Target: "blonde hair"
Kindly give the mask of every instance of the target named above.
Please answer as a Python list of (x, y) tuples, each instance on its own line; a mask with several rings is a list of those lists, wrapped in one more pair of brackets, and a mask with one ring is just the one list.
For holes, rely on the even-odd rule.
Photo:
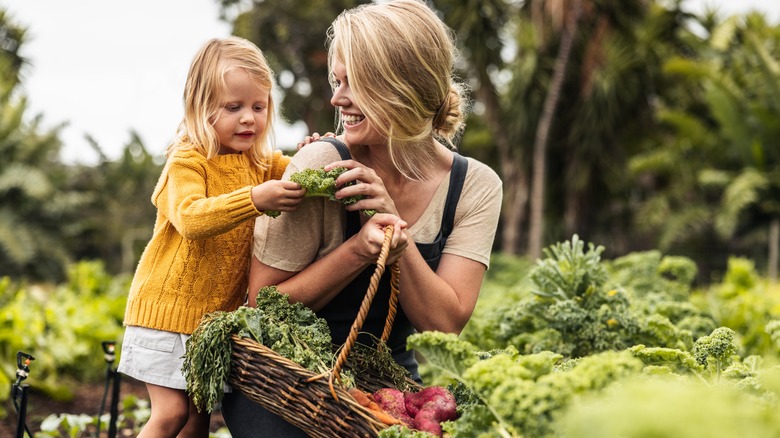
[(249, 152), (250, 161), (261, 168), (265, 168), (275, 147), (274, 143), (273, 124), (275, 109), (272, 95), (274, 86), (273, 73), (260, 49), (250, 41), (237, 37), (229, 37), (222, 39), (212, 39), (206, 42), (193, 59), (187, 77), (183, 96), (184, 116), (177, 130), (177, 137), (166, 150), (166, 158), (179, 149), (195, 149), (210, 159), (218, 155), (220, 148), (218, 137), (213, 125), (223, 104), (221, 100), (228, 92), (225, 76), (227, 72), (233, 69), (244, 69), (260, 88), (268, 90), (269, 98), (267, 110), (266, 127)]
[(328, 30), (330, 72), (336, 59), (344, 64), (356, 102), (378, 131), (388, 139), (389, 153), (394, 166), (406, 177), (415, 180), (425, 180), (436, 156), (432, 137), (438, 138), (454, 150), (453, 140), (462, 132), (467, 103), (464, 86), (454, 81), (452, 72), (456, 54), (453, 32), (420, 0), (395, 0), (379, 4), (365, 4), (341, 13)]

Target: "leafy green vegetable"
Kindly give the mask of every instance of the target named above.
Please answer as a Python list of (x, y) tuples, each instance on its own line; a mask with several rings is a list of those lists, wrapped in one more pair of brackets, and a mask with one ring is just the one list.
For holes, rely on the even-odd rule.
[[(335, 194), (338, 189), (336, 185), (336, 179), (348, 169), (341, 167), (337, 167), (327, 171), (322, 168), (315, 169), (311, 168), (304, 169), (294, 173), (290, 176), (290, 180), (299, 184), (306, 190), (305, 197), (325, 197), (332, 201), (337, 201), (346, 205), (353, 204), (362, 199), (362, 195), (351, 196), (340, 199), (336, 198)], [(274, 218), (279, 216), (280, 212), (266, 211), (266, 215)], [(377, 212), (374, 210), (360, 210), (369, 217)], [(341, 188), (352, 185), (356, 183), (352, 181)]]
[[(206, 315), (188, 341), (184, 359), (183, 372), (187, 382), (187, 390), (199, 410), (210, 410), (222, 398), (224, 385), (228, 380), (231, 371), (232, 335), (252, 339), (309, 370), (319, 373), (331, 370), (335, 355), (329, 328), (325, 320), (317, 316), (311, 309), (300, 303), (290, 303), (287, 296), (278, 292), (275, 286), (261, 288), (257, 296), (257, 307), (243, 307), (231, 312), (216, 312)], [(408, 371), (394, 361), (388, 348), (383, 343), (376, 349), (356, 343), (341, 374), (345, 387), (354, 386), (357, 374), (364, 380), (371, 379), (374, 385), (388, 386), (409, 389), (410, 381)]]
[(533, 292), (540, 296), (564, 300), (576, 297), (587, 299), (589, 295), (603, 286), (607, 280), (607, 272), (600, 262), (600, 255), (605, 249), (601, 246), (596, 247), (591, 243), (587, 252), (584, 251), (584, 242), (575, 234), (570, 241), (556, 244), (544, 249), (545, 258), (537, 262), (537, 267), (530, 274), (538, 289)]
[(307, 307), (299, 303), (290, 303), (286, 295), (280, 294), (274, 286), (262, 288), (257, 295), (257, 308), (242, 307), (232, 312), (214, 312), (206, 316), (187, 342), (183, 371), (187, 384), (187, 390), (199, 410), (206, 409), (210, 411), (223, 394), (223, 388), (230, 374), (232, 344), (229, 337), (234, 334), (252, 339), (308, 369), (319, 372), (325, 370), (332, 359), (332, 347), (329, 329), (326, 322)]
[(435, 436), (430, 433), (423, 431), (414, 430), (409, 428), (398, 425), (395, 425), (382, 430), (381, 430), (378, 435), (381, 438), (431, 438)]
[(736, 354), (736, 347), (734, 343), (734, 338), (735, 332), (731, 329), (727, 327), (719, 327), (712, 332), (709, 336), (704, 336), (696, 340), (693, 349), (693, 354), (697, 362), (703, 366), (713, 368), (716, 376), (716, 380), (720, 378), (721, 373), (728, 365), (731, 361), (731, 357)]

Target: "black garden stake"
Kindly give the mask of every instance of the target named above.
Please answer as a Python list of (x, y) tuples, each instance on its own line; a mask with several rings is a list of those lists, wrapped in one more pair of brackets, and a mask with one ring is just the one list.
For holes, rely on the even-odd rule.
[(25, 431), (30, 438), (34, 435), (32, 435), (26, 424), (26, 415), (29, 385), (21, 383), (29, 376), (29, 364), (36, 358), (19, 350), (17, 354), (17, 364), (16, 381), (12, 384), (11, 396), (18, 415), (16, 438), (23, 438)]

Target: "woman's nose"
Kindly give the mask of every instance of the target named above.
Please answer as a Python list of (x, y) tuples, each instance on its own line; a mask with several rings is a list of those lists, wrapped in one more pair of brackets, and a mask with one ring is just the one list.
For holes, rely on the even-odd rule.
[(343, 88), (344, 87), (339, 87), (334, 90), (333, 96), (330, 101), (334, 107), (341, 107), (348, 106), (350, 101), (349, 98)]

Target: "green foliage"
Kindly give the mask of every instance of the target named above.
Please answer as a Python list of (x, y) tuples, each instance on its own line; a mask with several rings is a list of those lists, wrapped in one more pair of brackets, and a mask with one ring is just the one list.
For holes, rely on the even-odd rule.
[(607, 278), (606, 270), (600, 263), (600, 255), (604, 250), (603, 246), (595, 247), (591, 242), (588, 246), (588, 251), (584, 252), (584, 242), (575, 234), (570, 241), (555, 244), (543, 250), (546, 257), (537, 262), (537, 266), (530, 274), (532, 280), (537, 287), (534, 291), (538, 296), (560, 300), (566, 300), (574, 298), (586, 299), (604, 284)]
[[(290, 180), (299, 184), (306, 189), (306, 196), (313, 197), (319, 196), (327, 198), (332, 201), (337, 201), (335, 194), (337, 189), (336, 184), (336, 179), (348, 169), (342, 167), (338, 167), (325, 172), (324, 168), (314, 169), (304, 169), (291, 175)], [(345, 204), (354, 203), (358, 199), (352, 199), (351, 202), (344, 201)]]
[(460, 375), (470, 366), (479, 360), (478, 354), (479, 350), (469, 342), (459, 339), (457, 335), (435, 331), (428, 331), (410, 336), (407, 340), (407, 348), (417, 351), (423, 355), (439, 372), (454, 378)]
[(433, 367), (442, 370), (460, 383), (458, 394), (464, 391), (473, 393), (476, 397), (458, 395), (460, 418), (442, 426), (452, 437), (481, 436), (529, 436), (540, 437), (551, 436), (557, 416), (580, 394), (600, 391), (616, 381), (638, 372), (641, 368), (641, 363), (626, 353), (603, 353), (583, 358), (571, 366), (558, 368), (554, 366), (563, 358), (557, 354), (546, 352), (533, 355), (520, 355), (514, 350), (475, 354), (476, 347), (452, 335), (423, 333), (409, 336), (409, 347), (419, 349)]
[(718, 385), (714, 386), (698, 381), (668, 377), (655, 377), (634, 378), (604, 393), (593, 393), (578, 401), (561, 417), (558, 428), (561, 435), (570, 438), (623, 437), (670, 437), (689, 438), (710, 436), (729, 437), (745, 436), (760, 437), (779, 436), (780, 424), (776, 419), (776, 405), (753, 395), (732, 387)]
[(708, 291), (697, 298), (701, 303), (700, 305), (711, 313), (719, 325), (728, 327), (738, 333), (739, 341), (744, 353), (748, 355), (754, 354), (761, 355), (771, 352), (775, 352), (775, 345), (766, 329), (766, 325), (769, 321), (780, 318), (780, 288), (774, 285), (761, 280), (752, 261), (742, 258), (733, 257), (728, 260), (728, 268), (721, 283), (713, 284)]
[[(699, 340), (694, 354), (680, 349), (635, 347), (619, 352), (604, 352), (561, 362), (561, 356), (549, 352), (533, 355), (518, 355), (516, 351), (478, 352), (476, 362), (472, 353), (461, 355), (447, 353), (453, 351), (475, 351), (456, 336), (417, 334), (410, 337), (410, 344), (416, 347), (421, 339), (427, 360), (454, 377), (460, 417), (443, 425), (443, 429), (453, 437), (534, 437), (549, 438), (565, 436), (676, 436), (674, 430), (681, 429), (684, 436), (701, 436), (695, 433), (698, 423), (691, 423), (691, 418), (707, 419), (709, 423), (723, 423), (724, 430), (731, 430), (743, 421), (750, 430), (768, 432), (755, 436), (773, 436), (780, 427), (773, 414), (780, 392), (780, 373), (773, 362), (765, 366), (760, 358), (753, 356), (741, 360), (734, 352), (730, 330), (722, 328)], [(696, 359), (728, 358), (733, 362), (722, 374), (725, 378), (703, 372), (708, 365)], [(588, 417), (594, 415), (596, 431), (591, 429)], [(723, 415), (707, 416), (709, 410)], [(716, 436), (733, 436), (716, 433), (716, 426), (712, 433)], [(652, 417), (652, 421), (643, 418), (645, 413)], [(728, 409), (738, 403), (739, 409)], [(457, 364), (458, 356), (465, 361)]]
[(122, 324), (126, 301), (126, 292), (129, 287), (129, 277), (113, 278), (106, 274), (100, 262), (82, 262), (71, 267), (68, 274), (68, 282), (54, 287), (47, 287), (14, 282), (6, 277), (0, 281), (0, 365), (3, 376), (0, 380), (13, 379), (16, 371), (16, 352), (23, 351), (37, 358), (30, 364), (30, 377), (28, 383), (55, 398), (67, 399), (73, 397), (73, 381), (87, 381), (100, 378), (105, 368), (105, 363), (101, 345), (103, 341), (120, 341), (123, 329)]
[(264, 287), (258, 292), (256, 308), (243, 306), (233, 312), (215, 312), (205, 316), (199, 326), (188, 340), (182, 371), (187, 381), (187, 391), (198, 409), (210, 412), (221, 398), (231, 370), (231, 334), (252, 339), (307, 369), (320, 372), (325, 371), (332, 358), (331, 338), (327, 323), (311, 310), (300, 303), (290, 303), (285, 295), (280, 294), (275, 287)]
[(434, 436), (428, 432), (420, 431), (412, 429), (398, 425), (395, 425), (382, 430), (381, 430), (378, 435), (381, 438), (431, 438)]
[(727, 327), (719, 327), (710, 335), (702, 337), (696, 340), (693, 347), (693, 356), (700, 365), (713, 369), (717, 379), (720, 379), (721, 372), (731, 363), (732, 357), (737, 352), (734, 338), (735, 332)]
[(144, 248), (152, 234), (156, 211), (151, 201), (151, 194), (162, 170), (161, 159), (150, 154), (136, 133), (131, 133), (129, 142), (125, 144), (118, 159), (109, 161), (97, 143), (91, 142), (101, 161), (95, 166), (75, 166), (69, 170), (69, 186), (89, 195), (89, 203), (83, 207), (73, 225), (76, 236), (67, 240), (70, 252), (77, 258), (96, 257), (105, 261), (108, 271), (114, 273), (132, 273)]
[[(348, 169), (342, 167), (336, 167), (326, 172), (324, 168), (314, 169), (306, 169), (293, 173), (290, 177), (290, 181), (300, 184), (306, 190), (305, 197), (324, 197), (332, 201), (340, 202), (345, 205), (353, 204), (362, 199), (363, 195), (357, 195), (346, 197), (339, 199), (335, 196), (336, 191), (341, 188), (355, 184), (354, 180), (340, 187), (336, 187), (336, 179)], [(265, 214), (271, 217), (278, 217), (280, 212), (272, 211), (267, 211)], [(377, 212), (374, 210), (360, 210), (369, 217)]]
[(600, 258), (603, 248), (589, 244), (589, 251), (584, 251), (585, 245), (576, 235), (571, 240), (545, 249), (546, 258), (538, 261), (528, 276), (534, 287), (512, 300), (504, 299), (501, 304), (478, 314), (478, 321), (473, 323), (473, 329), (464, 333), (464, 337), (486, 350), (514, 346), (524, 353), (535, 353), (548, 350), (570, 357), (579, 357), (601, 351), (623, 349), (629, 347), (639, 334), (643, 332), (639, 316), (632, 310), (630, 296), (621, 288), (607, 288), (608, 272)]
[(653, 373), (659, 373), (658, 368), (664, 368), (670, 372), (679, 374), (690, 373), (700, 373), (703, 367), (692, 354), (687, 351), (672, 348), (654, 347), (648, 348), (641, 344), (633, 346), (629, 350), (633, 356), (641, 360), (646, 367), (652, 367)]
[[(665, 256), (659, 251), (636, 252), (605, 262), (584, 250), (585, 245), (566, 242), (545, 253), (549, 256), (515, 284), (496, 271), (482, 286), (490, 291), (476, 321), (469, 322), (472, 330), (458, 336), (433, 332), (414, 334), (407, 343), (424, 357), (425, 380), (448, 383), (458, 402), (460, 418), (442, 426), (453, 437), (676, 436), (673, 431), (680, 429), (683, 436), (698, 436), (687, 418), (703, 418), (707, 411), (696, 406), (698, 396), (709, 398), (702, 404), (718, 414), (737, 402), (742, 406), (723, 415), (723, 430), (732, 430), (740, 421), (753, 422), (746, 428), (771, 437), (780, 426), (769, 414), (780, 399), (779, 332), (780, 287), (762, 281), (749, 260), (733, 259), (723, 281), (704, 290), (693, 290), (697, 267), (688, 257)], [(596, 432), (588, 428), (588, 414), (594, 413)], [(752, 332), (767, 343), (757, 350)], [(654, 420), (638, 419), (646, 408)], [(672, 398), (667, 397), (666, 388), (676, 388)], [(615, 420), (614, 415), (624, 415), (632, 420)], [(710, 423), (719, 423), (720, 417), (710, 417)], [(633, 330), (622, 330), (630, 320)], [(596, 333), (597, 322), (606, 321)], [(501, 301), (500, 289), (507, 291)], [(655, 393), (654, 386), (666, 389)], [(663, 423), (666, 415), (672, 424)]]

